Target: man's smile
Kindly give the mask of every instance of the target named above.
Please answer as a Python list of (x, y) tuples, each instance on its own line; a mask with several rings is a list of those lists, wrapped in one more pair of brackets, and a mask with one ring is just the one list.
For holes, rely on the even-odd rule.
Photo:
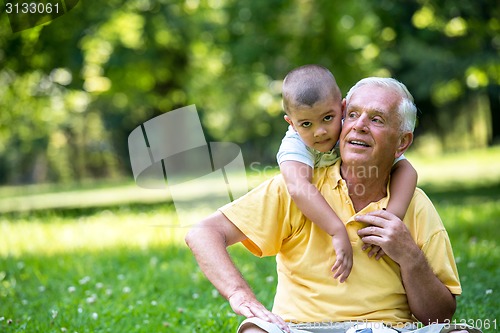
[(353, 145), (361, 147), (370, 147), (372, 146), (365, 141), (357, 139), (346, 140), (351, 145)]

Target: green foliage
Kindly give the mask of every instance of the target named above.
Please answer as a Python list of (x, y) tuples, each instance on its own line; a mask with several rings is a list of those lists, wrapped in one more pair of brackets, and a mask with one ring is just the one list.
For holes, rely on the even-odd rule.
[(342, 2), (322, 1), (149, 0), (81, 1), (65, 15), (43, 25), (13, 33), (4, 14), (0, 22), (0, 183), (66, 182), (131, 174), (128, 165), (127, 136), (136, 126), (153, 117), (185, 105), (197, 104), (207, 140), (230, 141), (241, 144), (246, 161), (272, 162), (286, 126), (281, 116), (280, 90), (282, 77), (292, 68), (307, 63), (319, 63), (333, 70), (344, 93), (359, 79), (368, 75), (395, 76), (408, 85), (422, 111), (420, 132), (434, 133), (447, 149), (467, 149), (491, 143), (499, 134), (500, 115), (499, 8), (495, 1), (457, 2), (430, 0), (413, 2), (371, 1)]

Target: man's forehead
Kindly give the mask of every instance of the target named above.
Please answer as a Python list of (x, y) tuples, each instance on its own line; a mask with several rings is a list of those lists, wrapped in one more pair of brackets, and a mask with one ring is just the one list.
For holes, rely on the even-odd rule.
[(347, 103), (347, 108), (368, 108), (382, 112), (386, 112), (393, 109), (397, 105), (401, 98), (399, 94), (391, 88), (375, 85), (365, 85), (356, 89), (353, 93), (348, 104)]

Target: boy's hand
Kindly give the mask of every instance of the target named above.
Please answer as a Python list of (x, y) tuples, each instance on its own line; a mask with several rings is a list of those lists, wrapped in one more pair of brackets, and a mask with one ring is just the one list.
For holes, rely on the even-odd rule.
[(335, 250), (336, 256), (336, 261), (331, 269), (334, 274), (334, 278), (339, 280), (342, 284), (346, 280), (350, 273), (352, 269), (353, 262), (353, 258), (352, 247), (348, 238), (343, 238), (336, 235), (332, 237), (332, 242)]
[(381, 247), (379, 246), (368, 244), (364, 244), (362, 248), (363, 251), (365, 251), (368, 249), (370, 249), (369, 253), (368, 251), (368, 255), (370, 258), (374, 256), (377, 261), (385, 255), (385, 253)]

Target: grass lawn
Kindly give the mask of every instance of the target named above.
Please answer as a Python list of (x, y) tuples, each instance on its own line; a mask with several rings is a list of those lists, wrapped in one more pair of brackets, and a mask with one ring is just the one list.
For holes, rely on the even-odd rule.
[[(186, 228), (167, 227), (176, 217), (172, 204), (152, 200), (147, 202), (130, 199), (121, 202), (111, 201), (107, 204), (93, 205), (77, 204), (53, 209), (47, 208), (35, 211), (11, 209), (0, 216), (0, 332), (72, 332), (234, 332), (241, 319), (233, 314), (227, 302), (221, 298), (197, 268), (194, 260), (182, 241)], [(478, 158), (472, 159), (459, 155), (431, 161), (412, 157), (420, 175), (420, 184), (434, 202), (448, 230), (453, 245), (464, 292), (458, 299), (458, 309), (454, 319), (482, 327), (484, 332), (497, 332), (500, 325), (500, 303), (498, 299), (500, 287), (500, 251), (497, 230), (500, 225), (500, 149), (477, 153)], [(231, 249), (236, 263), (266, 306), (271, 307), (275, 286), (274, 258), (257, 259), (250, 255), (239, 245)], [(3, 189), (4, 204), (13, 197), (23, 200), (26, 193), (18, 189)], [(461, 162), (459, 170), (473, 170), (473, 176), (465, 178), (457, 169), (447, 169), (456, 164), (455, 159)], [(475, 163), (484, 164), (488, 170), (477, 167)], [(39, 190), (34, 195), (42, 195), (47, 191)], [(466, 168), (467, 163), (474, 163), (474, 168)], [(108, 193), (121, 193), (114, 188)], [(78, 202), (77, 190), (72, 192)]]

